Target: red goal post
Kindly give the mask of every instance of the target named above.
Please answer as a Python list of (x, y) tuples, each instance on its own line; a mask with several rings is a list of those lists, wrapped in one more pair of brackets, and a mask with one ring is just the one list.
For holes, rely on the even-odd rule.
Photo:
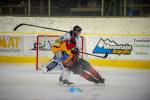
[[(58, 37), (59, 39), (59, 35), (37, 35), (36, 46), (36, 70), (39, 70), (42, 66), (44, 64), (48, 63), (50, 59), (54, 56), (52, 52), (51, 53), (51, 49), (53, 41), (57, 39)], [(84, 50), (84, 40), (83, 36), (80, 36), (80, 48), (79, 48), (82, 53)], [(83, 59), (83, 54), (81, 54), (80, 55)]]

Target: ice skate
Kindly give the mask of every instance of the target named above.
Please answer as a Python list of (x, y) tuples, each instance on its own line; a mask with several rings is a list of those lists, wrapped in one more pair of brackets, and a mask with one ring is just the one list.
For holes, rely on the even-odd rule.
[(67, 80), (63, 80), (63, 84), (65, 87), (68, 86), (74, 86), (74, 83), (70, 82)]
[(60, 76), (59, 78), (59, 82), (63, 82), (63, 77)]
[(95, 81), (95, 84), (98, 85), (105, 85), (105, 79), (103, 77), (101, 80)]

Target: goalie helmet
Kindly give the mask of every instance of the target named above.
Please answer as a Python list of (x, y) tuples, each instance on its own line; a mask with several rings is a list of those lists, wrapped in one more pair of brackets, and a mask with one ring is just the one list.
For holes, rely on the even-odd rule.
[(80, 34), (82, 30), (80, 26), (77, 25), (73, 27), (73, 31), (70, 32), (72, 37), (75, 37), (79, 35), (79, 32)]
[(73, 27), (73, 32), (76, 33), (81, 32), (82, 31), (81, 27), (76, 25), (76, 26)]

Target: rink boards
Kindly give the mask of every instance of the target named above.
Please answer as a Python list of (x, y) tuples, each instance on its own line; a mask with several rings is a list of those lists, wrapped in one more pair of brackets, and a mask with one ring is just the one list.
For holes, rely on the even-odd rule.
[[(124, 35), (116, 34), (94, 34), (96, 35), (88, 34), (84, 34), (84, 51), (90, 53), (103, 56), (106, 52), (108, 53), (108, 57), (106, 59), (98, 58), (90, 56), (85, 56), (85, 59), (89, 60), (92, 65), (102, 66), (111, 67), (118, 67), (135, 68), (146, 69), (150, 69), (150, 35), (148, 34), (122, 34)], [(7, 33), (3, 34), (3, 32), (0, 36), (0, 62), (5, 63), (5, 62), (10, 63), (35, 63), (35, 52), (35, 45), (36, 41), (37, 33), (28, 33), (28, 31), (26, 34), (16, 33), (12, 35), (12, 33)], [(52, 33), (38, 33), (39, 34), (50, 34)], [(53, 33), (52, 34), (56, 34), (57, 33)]]

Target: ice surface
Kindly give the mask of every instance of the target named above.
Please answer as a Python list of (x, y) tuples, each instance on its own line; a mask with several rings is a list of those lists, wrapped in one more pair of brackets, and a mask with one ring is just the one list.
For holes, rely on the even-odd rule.
[(74, 94), (67, 92), (67, 88), (60, 85), (58, 81), (59, 75), (60, 74), (44, 74), (43, 75), (41, 71), (36, 71), (34, 65), (28, 64), (0, 64), (0, 100), (150, 100), (150, 71), (142, 70), (128, 70), (126, 69), (112, 68), (96, 67), (97, 70), (106, 78), (106, 82), (105, 86), (98, 86), (84, 79), (77, 75), (72, 75), (71, 77), (71, 81), (75, 83), (75, 85), (83, 90), (83, 92), (73, 93)]

